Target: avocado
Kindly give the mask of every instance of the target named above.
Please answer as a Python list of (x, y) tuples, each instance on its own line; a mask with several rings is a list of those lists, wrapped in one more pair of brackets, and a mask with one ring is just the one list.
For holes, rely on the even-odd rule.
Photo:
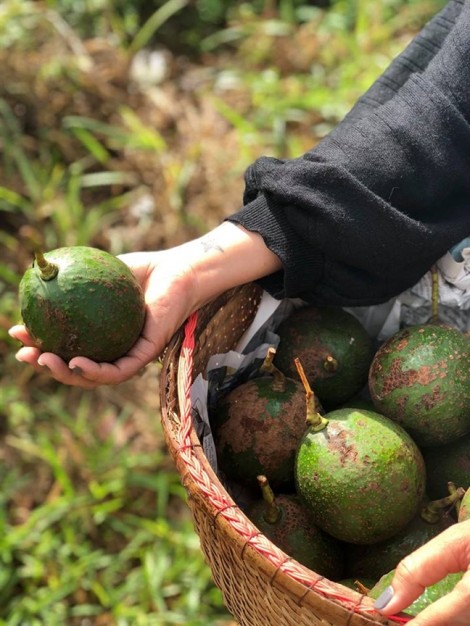
[(84, 356), (99, 362), (111, 362), (127, 353), (140, 335), (145, 319), (145, 305), (143, 292), (131, 270), (122, 260), (107, 252), (96, 248), (84, 246), (61, 247), (44, 254), (37, 253), (31, 266), (25, 271), (19, 286), (19, 298), (21, 313), (24, 323), (37, 347), (44, 352), (53, 352), (66, 361), (76, 356)]
[(375, 412), (361, 409), (345, 408), (327, 412), (322, 419), (328, 423), (320, 428), (315, 422), (315, 415), (310, 418), (311, 424), (302, 437), (296, 454), (295, 475), (297, 492), (309, 508), (315, 523), (326, 532), (343, 541), (355, 544), (370, 544), (385, 540), (398, 532), (408, 524), (417, 512), (424, 494), (425, 480), (425, 469), (422, 454), (413, 440), (398, 424)]
[(255, 484), (257, 475), (265, 475), (274, 489), (292, 490), (294, 486), (294, 464), (297, 445), (306, 428), (305, 419), (306, 414), (304, 388), (299, 381), (287, 377), (272, 364), (276, 349), (271, 348), (261, 366), (257, 376), (238, 385), (217, 401), (210, 416), (219, 467), (226, 477), (249, 486)]
[(277, 330), (280, 339), (274, 364), (288, 376), (295, 376), (294, 358), (298, 358), (301, 362), (312, 389), (326, 410), (332, 410), (357, 394), (367, 382), (368, 370), (375, 351), (372, 339), (358, 320), (351, 314), (340, 307), (330, 306), (317, 306), (309, 305), (296, 310), (280, 324)]
[(423, 447), (422, 451), (425, 462), (427, 474), (427, 493), (434, 499), (444, 492), (449, 481), (460, 487), (466, 489), (470, 487), (470, 432), (466, 435), (461, 437), (456, 440), (441, 446)]
[(465, 493), (461, 501), (459, 511), (458, 517), (458, 521), (461, 522), (466, 520), (470, 520), (470, 488), (468, 488)]
[(418, 512), (403, 529), (385, 541), (370, 545), (360, 545), (346, 544), (346, 551), (347, 571), (349, 575), (358, 578), (368, 576), (377, 580), (383, 575), (396, 567), (404, 557), (426, 543), (445, 529), (456, 522), (449, 512), (451, 507), (461, 501), (463, 494), (463, 489), (457, 489), (449, 495), (437, 500), (429, 501), (425, 498)]
[(343, 544), (325, 533), (313, 523), (306, 508), (305, 508), (296, 494), (279, 494), (275, 496), (265, 476), (258, 476), (258, 482), (263, 497), (251, 505), (247, 515), (263, 534), (288, 555), (318, 574), (334, 581), (339, 580), (344, 574)]
[[(463, 572), (449, 574), (436, 583), (426, 588), (420, 596), (409, 606), (404, 611), (405, 614), (416, 616), (423, 610), (437, 600), (453, 590), (456, 584), (460, 581), (463, 576)], [(381, 577), (374, 587), (370, 590), (368, 595), (373, 599), (377, 599), (386, 588), (391, 585), (395, 571), (394, 569)]]
[(407, 430), (419, 446), (445, 445), (470, 432), (470, 341), (463, 333), (456, 329), (436, 324), (421, 324), (402, 329), (389, 338), (377, 351), (370, 367), (368, 384), (372, 400), (377, 411), (394, 420)]

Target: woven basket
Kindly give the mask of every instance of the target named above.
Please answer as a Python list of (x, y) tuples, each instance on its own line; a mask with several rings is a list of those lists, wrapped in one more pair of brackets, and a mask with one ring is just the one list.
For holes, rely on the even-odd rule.
[(399, 615), (387, 620), (374, 611), (371, 599), (341, 585), (330, 581), (303, 566), (276, 547), (253, 525), (224, 488), (208, 461), (193, 427), (189, 389), (196, 376), (204, 371), (210, 356), (232, 350), (255, 316), (262, 292), (255, 284), (248, 284), (225, 293), (193, 315), (172, 339), (165, 353), (161, 378), (161, 403), (163, 428), (167, 445), (187, 492), (195, 529), (200, 538), (201, 546), (215, 583), (222, 592), (226, 606), (241, 626), (370, 626), (384, 624), (391, 626), (409, 621), (410, 617)]

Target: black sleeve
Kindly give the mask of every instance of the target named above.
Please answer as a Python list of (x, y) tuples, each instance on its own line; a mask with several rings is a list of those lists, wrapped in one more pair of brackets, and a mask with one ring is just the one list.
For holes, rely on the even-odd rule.
[(437, 14), (357, 103), (340, 124), (312, 150), (298, 159), (284, 161), (262, 156), (246, 171), (244, 207), (228, 219), (262, 235), (267, 245), (283, 262), (283, 271), (261, 280), (262, 285), (276, 297), (301, 297), (308, 301), (353, 306), (374, 304), (385, 301), (412, 285), (454, 244), (470, 234), (470, 3), (454, 0)]

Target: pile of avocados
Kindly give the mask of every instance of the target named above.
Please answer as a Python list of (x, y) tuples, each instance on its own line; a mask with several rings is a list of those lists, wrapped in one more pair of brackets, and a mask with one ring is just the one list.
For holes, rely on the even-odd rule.
[[(296, 310), (278, 326), (279, 346), (268, 350), (266, 357), (249, 380), (243, 380), (221, 395), (209, 409), (220, 474), (225, 481), (243, 486), (252, 499), (241, 508), (263, 534), (294, 559), (323, 576), (375, 597), (389, 584), (398, 561), (449, 526), (470, 518), (470, 338), (459, 330), (436, 321), (403, 328), (379, 346), (355, 317), (340, 307), (306, 305)], [(462, 575), (451, 575), (425, 592), (407, 611), (412, 616), (452, 589)]]

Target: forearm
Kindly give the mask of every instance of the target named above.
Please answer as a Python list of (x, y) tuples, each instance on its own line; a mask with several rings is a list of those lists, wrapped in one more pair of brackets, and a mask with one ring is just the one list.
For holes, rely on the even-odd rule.
[(178, 253), (183, 255), (184, 262), (189, 264), (192, 271), (193, 291), (195, 300), (192, 308), (196, 309), (230, 288), (256, 280), (276, 272), (282, 269), (281, 261), (266, 245), (260, 235), (228, 222), (224, 222), (213, 230), (201, 237), (181, 246)]
[[(412, 52), (420, 49), (423, 38), (406, 54), (406, 63), (413, 71), (404, 73), (405, 83), (396, 85), (397, 91), (382, 93), (380, 85), (376, 88), (383, 96), (375, 106), (370, 106), (370, 94), (362, 104), (360, 114), (349, 116), (309, 153), (297, 159), (281, 160), (265, 157), (257, 160), (246, 172), (245, 206), (229, 219), (263, 235), (269, 246), (282, 260), (284, 283), (279, 284), (278, 275), (263, 282), (263, 286), (276, 297), (301, 297), (316, 303), (352, 306), (363, 306), (386, 301), (417, 282), (435, 261), (470, 232), (468, 157), (470, 146), (470, 101), (468, 94), (470, 75), (470, 4), (454, 2), (446, 13), (447, 36), (443, 38), (437, 29), (442, 20), (434, 21), (435, 29), (427, 32), (427, 44), (430, 58), (416, 65)], [(404, 67), (401, 61), (395, 68)]]

